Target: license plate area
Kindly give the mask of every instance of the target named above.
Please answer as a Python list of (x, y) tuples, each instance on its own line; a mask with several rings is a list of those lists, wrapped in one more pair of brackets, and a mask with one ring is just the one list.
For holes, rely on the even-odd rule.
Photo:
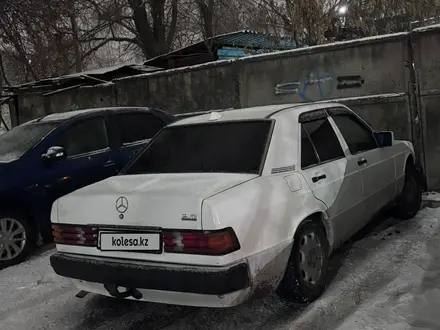
[(102, 251), (127, 252), (148, 253), (155, 253), (157, 254), (162, 253), (162, 249), (163, 245), (161, 232), (133, 230), (100, 230), (99, 232), (98, 249)]

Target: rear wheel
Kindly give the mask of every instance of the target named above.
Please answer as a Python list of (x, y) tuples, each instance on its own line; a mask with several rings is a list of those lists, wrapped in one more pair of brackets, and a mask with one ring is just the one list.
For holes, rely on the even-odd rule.
[(0, 266), (1, 268), (13, 265), (22, 262), (35, 247), (36, 237), (34, 228), (23, 215), (14, 212), (0, 213)]
[(422, 196), (422, 186), (418, 174), (417, 170), (414, 164), (408, 163), (406, 167), (405, 176), (405, 180), (403, 188), (401, 194), (398, 199), (397, 203), (393, 210), (393, 217), (404, 220), (410, 219), (414, 217), (417, 213), (421, 206)]
[(303, 303), (309, 303), (317, 299), (323, 292), (325, 288), (327, 280), (329, 247), (325, 232), (320, 223), (307, 219), (299, 226), (295, 235), (294, 242), (285, 273), (277, 291), (278, 295), (283, 298), (292, 301)]

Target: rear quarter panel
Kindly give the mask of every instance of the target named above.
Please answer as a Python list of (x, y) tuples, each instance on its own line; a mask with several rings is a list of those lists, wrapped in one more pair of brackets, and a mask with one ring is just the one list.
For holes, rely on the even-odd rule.
[(393, 146), (392, 147), (395, 160), (396, 168), (396, 173), (397, 177), (403, 176), (405, 173), (405, 169), (406, 161), (410, 155), (414, 158), (412, 159), (415, 160), (415, 157), (414, 148), (411, 142), (407, 141), (400, 140), (396, 140)]
[[(273, 249), (281, 251), (292, 243), (295, 231), (299, 224), (309, 215), (319, 210), (325, 211), (323, 204), (315, 199), (307, 184), (301, 175), (288, 173), (268, 176), (262, 176), (206, 199), (203, 203), (202, 216), (202, 226), (204, 230), (217, 229), (232, 227), (237, 235), (241, 248), (240, 250), (223, 257), (222, 263), (226, 264), (231, 263), (242, 258), (252, 256)], [(296, 176), (296, 191), (292, 191), (289, 187), (286, 179), (287, 175), (292, 182), (292, 176)]]
[(394, 144), (390, 147), (393, 151), (397, 182), (396, 195), (395, 197), (399, 196), (403, 188), (405, 173), (406, 164), (408, 157), (412, 157), (415, 162), (416, 160), (414, 148), (411, 142), (407, 141), (399, 140), (395, 140)]

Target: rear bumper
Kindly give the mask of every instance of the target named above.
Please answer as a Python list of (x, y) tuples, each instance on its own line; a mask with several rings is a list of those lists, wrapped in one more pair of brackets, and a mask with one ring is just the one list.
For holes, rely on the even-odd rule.
[(250, 286), (249, 269), (247, 263), (240, 263), (229, 267), (195, 266), (158, 265), (158, 264), (129, 261), (73, 255), (58, 252), (50, 257), (50, 263), (56, 274), (74, 279), (104, 284), (112, 284), (123, 287), (141, 289), (169, 291), (213, 295), (222, 295), (244, 289)]

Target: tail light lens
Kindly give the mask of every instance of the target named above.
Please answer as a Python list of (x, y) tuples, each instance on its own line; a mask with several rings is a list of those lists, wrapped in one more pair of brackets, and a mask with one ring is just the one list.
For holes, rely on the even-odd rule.
[(206, 255), (224, 255), (240, 249), (240, 246), (237, 238), (232, 228), (228, 228), (218, 231), (163, 231), (164, 252), (174, 253), (203, 254)]
[(98, 229), (93, 227), (86, 226), (70, 225), (61, 225), (53, 224), (52, 226), (54, 241), (55, 243), (60, 244), (78, 245), (87, 246), (97, 246)]
[[(228, 228), (218, 231), (213, 231), (163, 230), (163, 243), (165, 252), (174, 253), (182, 253), (208, 255), (224, 255), (240, 249), (238, 240), (232, 228)], [(54, 241), (57, 244), (63, 244), (83, 246), (97, 246), (98, 238), (98, 228), (96, 227), (62, 224), (53, 224), (52, 226)]]

